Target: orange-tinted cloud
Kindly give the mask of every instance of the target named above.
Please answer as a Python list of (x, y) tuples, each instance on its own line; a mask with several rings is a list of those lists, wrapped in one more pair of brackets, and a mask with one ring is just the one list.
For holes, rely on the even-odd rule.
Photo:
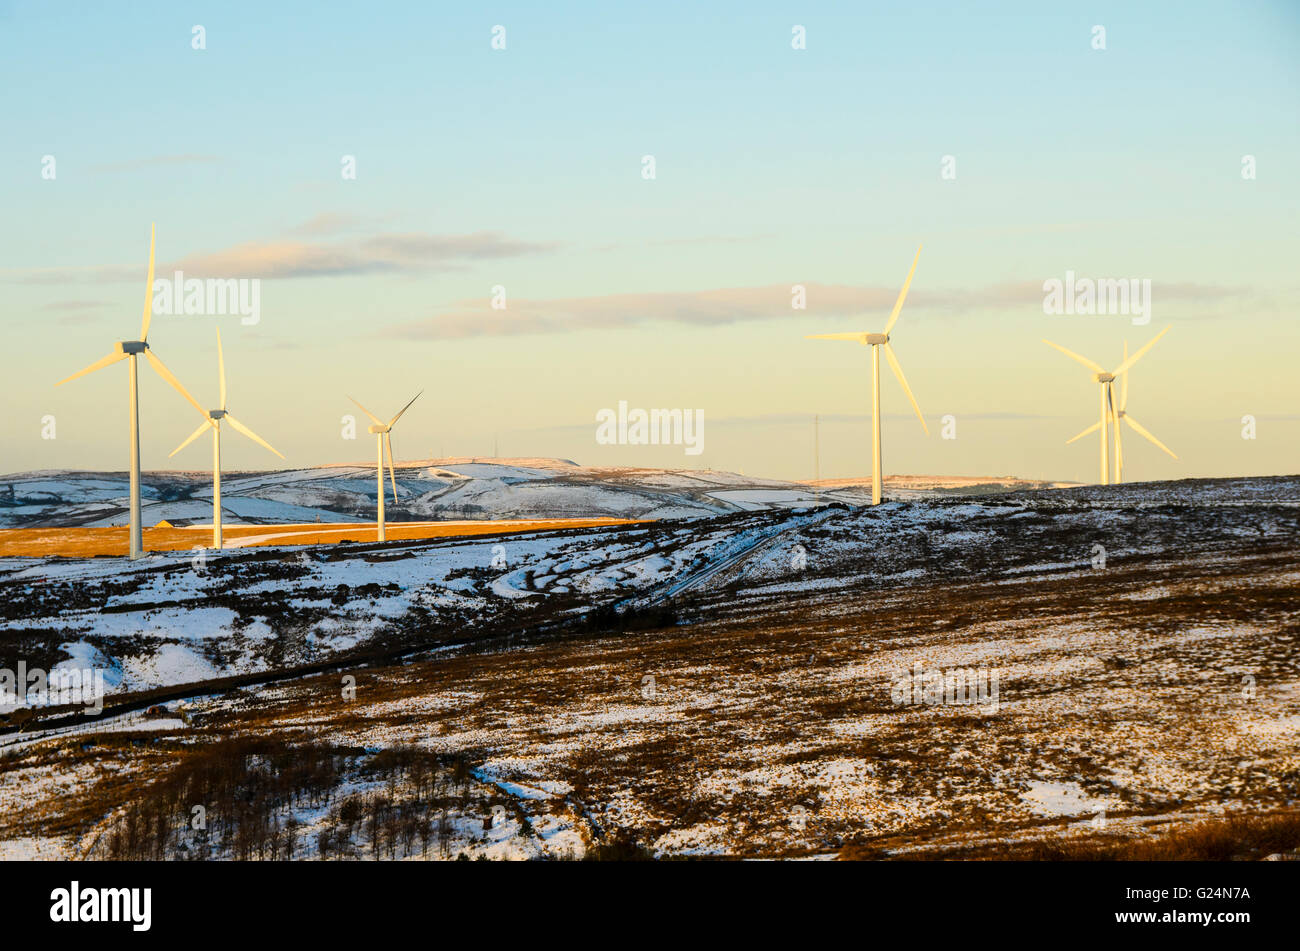
[[(488, 299), (463, 300), (430, 317), (389, 327), (384, 335), (409, 339), (460, 339), (472, 337), (556, 333), (631, 327), (652, 321), (707, 326), (777, 318), (860, 316), (862, 330), (881, 330), (898, 294), (897, 287), (864, 287), (834, 284), (805, 284), (806, 308), (792, 308), (792, 284), (783, 283), (756, 287), (727, 288), (684, 292), (649, 292), (549, 299), (508, 299), (506, 310), (493, 310)], [(1041, 281), (1022, 281), (948, 292), (912, 290), (907, 299), (907, 309), (957, 315), (993, 308), (1041, 309), (1044, 294)], [(1156, 285), (1153, 291), (1158, 300), (1219, 299), (1240, 294), (1238, 289), (1185, 284)]]
[[(327, 243), (299, 240), (251, 241), (217, 251), (192, 254), (173, 261), (158, 263), (157, 276), (165, 276), (178, 269), (188, 277), (262, 279), (339, 276), (389, 272), (433, 272), (460, 269), (475, 261), (498, 259), (551, 251), (558, 247), (556, 243), (519, 240), (491, 230), (458, 235), (438, 235), (419, 233), (382, 233), (354, 241)], [(84, 267), (0, 269), (0, 281), (31, 284), (54, 283), (105, 283), (142, 280), (143, 266), (126, 267)], [(340, 221), (323, 221), (318, 218), (307, 224), (326, 229), (340, 226)]]

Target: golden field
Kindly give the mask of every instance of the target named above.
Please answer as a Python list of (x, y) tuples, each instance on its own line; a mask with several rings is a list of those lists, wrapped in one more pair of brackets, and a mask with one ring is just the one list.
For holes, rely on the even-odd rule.
[[(128, 530), (126, 526), (74, 527), (0, 529), (0, 557), (65, 557), (124, 556), (128, 553)], [(428, 521), (386, 523), (388, 541), (404, 541), (434, 538), (602, 527), (634, 523), (639, 520), (610, 518)], [(328, 544), (377, 541), (377, 529), (373, 523), (310, 523), (304, 524), (248, 525), (223, 525), (224, 548)], [(185, 527), (147, 527), (142, 531), (145, 550), (174, 551), (211, 547), (212, 525)]]

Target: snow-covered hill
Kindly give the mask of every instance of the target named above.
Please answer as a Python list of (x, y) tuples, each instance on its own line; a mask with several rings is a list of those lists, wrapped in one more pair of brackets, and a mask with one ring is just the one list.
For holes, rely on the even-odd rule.
[[(854, 505), (870, 502), (870, 484), (855, 479), (815, 485), (752, 477), (719, 470), (587, 467), (559, 459), (477, 459), (463, 458), (399, 462), (397, 466), (398, 502), (386, 501), (389, 520), (419, 520), (569, 517), (688, 518), (757, 510), (791, 508), (836, 501)], [(367, 521), (375, 517), (376, 480), (374, 467), (340, 464), (307, 469), (223, 473), (223, 521), (256, 524)], [(101, 526), (126, 524), (128, 483), (126, 473), (59, 470), (0, 475), (0, 528), (31, 526)], [(211, 522), (210, 472), (146, 472), (142, 478), (143, 519), (147, 526), (165, 520), (177, 526)], [(894, 499), (946, 494), (977, 494), (1050, 485), (1016, 480), (897, 476), (886, 479), (886, 494)]]

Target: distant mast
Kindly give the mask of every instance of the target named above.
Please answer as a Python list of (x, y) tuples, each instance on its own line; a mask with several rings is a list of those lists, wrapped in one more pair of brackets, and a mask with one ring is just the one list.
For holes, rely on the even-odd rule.
[(815, 468), (815, 482), (820, 482), (820, 462), (819, 439), (819, 415), (814, 415), (814, 446)]
[(815, 471), (814, 488), (814, 498), (819, 501), (820, 463), (819, 430), (819, 414), (814, 416), (814, 467)]

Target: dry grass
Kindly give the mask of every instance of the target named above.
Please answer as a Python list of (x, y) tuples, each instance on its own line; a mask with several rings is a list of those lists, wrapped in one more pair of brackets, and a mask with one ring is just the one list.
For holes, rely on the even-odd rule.
[(838, 855), (841, 860), (875, 860), (932, 861), (977, 859), (1047, 861), (1213, 861), (1258, 860), (1272, 854), (1296, 853), (1300, 848), (1300, 811), (1285, 811), (1263, 815), (1211, 819), (1184, 825), (1168, 831), (1123, 838), (1101, 834), (1063, 839), (1043, 839), (1014, 843), (999, 842), (975, 846), (891, 854), (881, 848), (862, 845), (849, 846)]
[[(174, 763), (154, 783), (108, 798), (98, 789), (98, 810), (110, 818), (99, 824), (86, 846), (87, 857), (114, 860), (288, 860), (309, 852), (324, 858), (403, 858), (429, 854), (435, 845), (447, 850), (447, 820), (452, 816), (489, 814), (493, 800), (484, 800), (484, 788), (472, 779), (472, 764), (463, 754), (442, 755), (403, 745), (368, 754), (366, 750), (270, 736), (244, 736), (178, 749)], [(302, 811), (323, 813), (324, 819), (309, 830), (297, 818)], [(349, 792), (349, 783), (366, 783), (368, 791)], [(194, 823), (196, 806), (201, 806), (202, 823)]]
[(1300, 811), (1272, 815), (1238, 817), (1197, 823), (1189, 828), (1153, 838), (1114, 843), (1084, 841), (1080, 842), (1042, 843), (1031, 849), (1025, 858), (1041, 860), (1106, 861), (1222, 861), (1261, 858), (1270, 854), (1291, 852), (1300, 849)]
[[(128, 530), (126, 526), (93, 527), (28, 528), (0, 530), (0, 557), (72, 557), (125, 556), (128, 552)], [(642, 520), (607, 518), (408, 522), (388, 522), (385, 529), (389, 541), (402, 541), (448, 537), (564, 530), (632, 524)], [(244, 525), (222, 526), (227, 547), (283, 546), (333, 544), (345, 541), (375, 543), (377, 531), (372, 523), (312, 523), (308, 524)], [(150, 551), (180, 551), (210, 547), (212, 532), (211, 526), (144, 528), (143, 547)]]

